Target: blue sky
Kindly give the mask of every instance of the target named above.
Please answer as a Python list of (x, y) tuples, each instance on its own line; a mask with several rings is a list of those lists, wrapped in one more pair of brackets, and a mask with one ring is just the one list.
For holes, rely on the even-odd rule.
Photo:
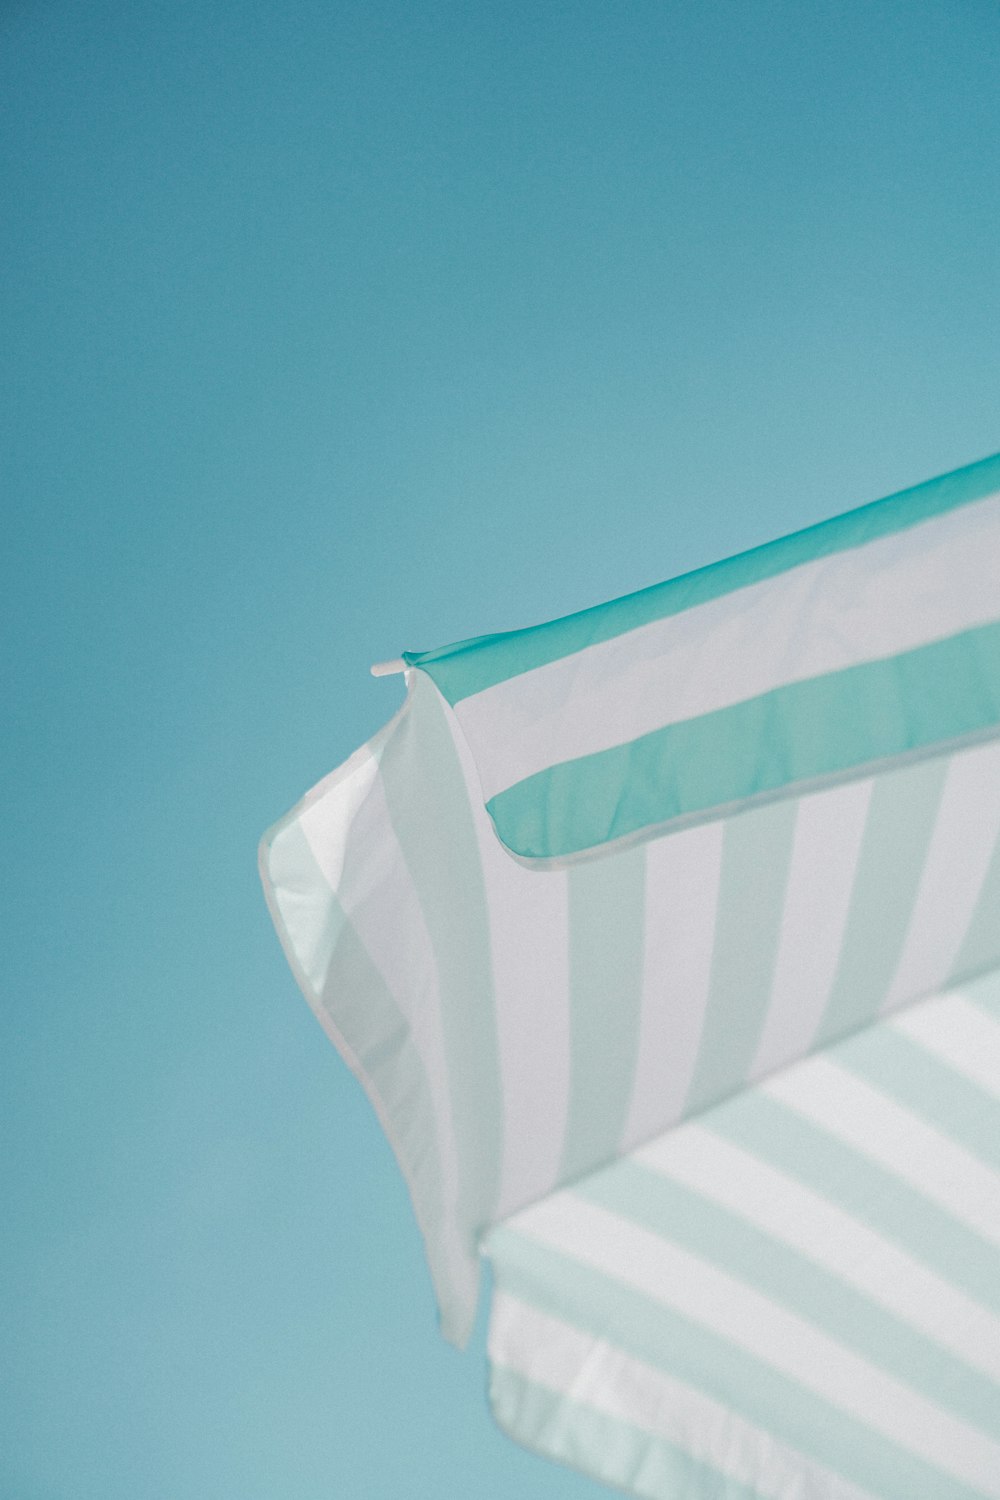
[(265, 911), (254, 862), (259, 833), (396, 709), (401, 680), (371, 681), (370, 661), (556, 615), (653, 583), (1000, 449), (1000, 14), (991, 0), (504, 5), (297, 0), (10, 2), (0, 13), (3, 582), (6, 979), (0, 1012), (3, 1233), (0, 1255), (0, 1495), (16, 1500), (586, 1499), (606, 1492), (515, 1448), (492, 1427), (484, 1397), (482, 1328), (465, 1356), (443, 1345), (406, 1195), (369, 1107), (298, 996)]

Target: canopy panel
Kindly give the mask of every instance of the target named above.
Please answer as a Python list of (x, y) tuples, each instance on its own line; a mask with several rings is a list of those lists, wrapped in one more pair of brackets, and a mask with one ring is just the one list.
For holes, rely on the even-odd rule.
[(723, 563), (564, 620), (405, 658), (429, 675), (452, 706), (475, 761), (483, 796), (502, 842), (523, 859), (561, 859), (710, 819), (758, 802), (861, 775), (995, 733), (1000, 722), (1000, 626), (997, 622), (997, 559), (1000, 554), (1000, 459), (991, 459)]
[[(1000, 1451), (1000, 1162), (996, 1150), (1000, 1055), (993, 974), (1000, 957), (1000, 458), (709, 569), (551, 625), (409, 657), (406, 703), (392, 721), (264, 837), (260, 866), (274, 919), (307, 1000), (371, 1096), (408, 1181), (448, 1338), (464, 1343), (475, 1313), (480, 1252), (492, 1256), (498, 1281), (491, 1336), (496, 1414), (522, 1440), (642, 1496), (1000, 1496), (983, 1477)], [(831, 1361), (839, 1373), (820, 1388), (802, 1373)], [(907, 1171), (917, 1157), (932, 1161), (932, 1182)]]

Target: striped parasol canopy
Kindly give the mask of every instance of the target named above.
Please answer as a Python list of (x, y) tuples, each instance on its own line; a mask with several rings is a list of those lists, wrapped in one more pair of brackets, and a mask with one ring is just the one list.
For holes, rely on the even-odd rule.
[(408, 694), (396, 717), (264, 836), (260, 866), (271, 911), (292, 968), (319, 1020), (367, 1091), (407, 1178), (447, 1337), (462, 1345), (472, 1329), (483, 1255), (493, 1266), (490, 1397), (497, 1421), (521, 1443), (650, 1500), (1000, 1500), (1000, 456), (684, 577), (545, 625), (403, 656)]

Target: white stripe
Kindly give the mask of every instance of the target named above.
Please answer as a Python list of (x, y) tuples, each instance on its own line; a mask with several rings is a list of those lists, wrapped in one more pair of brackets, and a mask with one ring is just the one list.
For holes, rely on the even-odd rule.
[(324, 882), (317, 881), (312, 871), (302, 871), (300, 845), (291, 835), (296, 829), (294, 824), (282, 828), (274, 835), (267, 852), (267, 871), (270, 888), (298, 969), (311, 992), (310, 1004), (317, 1010), (338, 934), (339, 925), (331, 894)]
[(669, 1306), (789, 1377), (834, 1406), (928, 1462), (970, 1484), (979, 1485), (990, 1500), (1000, 1500), (1000, 1445), (835, 1341), (803, 1319), (707, 1261), (614, 1214), (565, 1192), (526, 1210), (510, 1227), (624, 1284), (657, 1303)]
[(489, 922), (500, 1078), (504, 1119), (501, 1179), (495, 1218), (500, 1219), (550, 1190), (556, 1184), (563, 1151), (569, 1100), (570, 1042), (568, 880), (565, 870), (529, 871), (512, 859), (501, 844), (484, 806), (471, 754), (448, 704), (439, 700), (458, 755), (469, 799), (485, 887)]
[(802, 1064), (766, 1080), (761, 1086), (764, 1091), (896, 1175), (987, 1240), (1000, 1247), (1000, 1176), (962, 1147), (914, 1114), (826, 1056), (815, 1055)]
[(651, 842), (646, 849), (645, 944), (639, 1039), (635, 1075), (623, 1141), (623, 1149), (664, 1129), (681, 1114), (697, 1058), (710, 981), (725, 824), (719, 821)]
[(634, 1159), (736, 1214), (796, 1250), (840, 1280), (846, 1282), (990, 1378), (1000, 1382), (1000, 1319), (836, 1204), (697, 1123), (685, 1124), (635, 1154)]
[(897, 970), (882, 1008), (888, 1009), (940, 988), (948, 979), (975, 910), (1000, 834), (1000, 744), (993, 743), (955, 755), (951, 760), (915, 904)]
[(535, 668), (462, 700), (455, 711), (475, 750), (485, 801), (524, 778), (554, 764), (625, 743), (643, 734), (744, 701), (780, 686), (894, 655), (998, 618), (997, 566), (1000, 555), (1000, 496), (991, 496), (865, 545), (822, 558)]
[[(273, 893), (301, 969), (317, 997), (321, 996), (336, 941), (338, 925), (330, 900), (331, 892), (338, 895), (347, 845), (355, 813), (363, 803), (377, 774), (377, 760), (366, 743), (308, 794), (293, 817), (276, 833), (268, 852), (268, 873)], [(299, 830), (326, 884), (316, 883), (314, 877), (296, 867), (294, 831)]]
[(891, 1025), (981, 1088), (1000, 1100), (1000, 1025), (976, 1005), (965, 999), (960, 992), (953, 992), (905, 1010), (892, 1018)]
[(803, 1055), (812, 1043), (824, 1013), (838, 967), (873, 784), (870, 778), (799, 799), (792, 855), (770, 1001), (750, 1076), (755, 1079)]
[[(493, 1365), (669, 1443), (737, 1483), (749, 1486), (765, 1500), (807, 1500), (820, 1494), (827, 1500), (875, 1500), (873, 1496), (783, 1442), (701, 1391), (601, 1339), (596, 1338), (498, 1289), (494, 1296), (489, 1333), (489, 1356)], [(561, 1429), (571, 1433), (572, 1415), (561, 1411), (555, 1434), (548, 1430), (540, 1436), (550, 1450)]]
[(339, 892), (348, 842), (354, 835), (354, 819), (365, 800), (378, 773), (378, 760), (366, 743), (344, 765), (318, 785), (306, 799), (296, 819), (320, 870), (333, 892)]

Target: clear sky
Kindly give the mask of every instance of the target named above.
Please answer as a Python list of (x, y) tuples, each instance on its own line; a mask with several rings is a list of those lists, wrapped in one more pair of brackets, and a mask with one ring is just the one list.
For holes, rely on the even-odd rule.
[(1000, 13), (994, 0), (575, 0), (403, 4), (398, 0), (9, 0), (0, 7), (0, 171), (5, 863), (0, 1281), (0, 1500), (593, 1500), (605, 1490), (517, 1449), (492, 1427), (483, 1394), (483, 1327), (465, 1356), (443, 1345), (406, 1195), (367, 1103), (298, 995), (265, 910), (254, 863), (259, 833), (396, 709), (402, 680), (371, 681), (370, 661), (561, 614), (654, 582), (1000, 450)]

